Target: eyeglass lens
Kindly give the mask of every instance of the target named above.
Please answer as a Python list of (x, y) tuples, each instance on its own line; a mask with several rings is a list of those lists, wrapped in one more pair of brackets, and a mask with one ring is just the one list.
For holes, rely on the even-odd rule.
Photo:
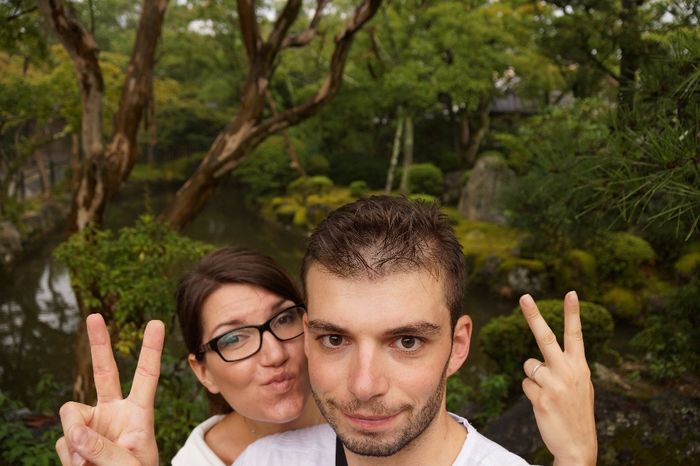
[[(261, 346), (262, 340), (262, 333), (257, 327), (244, 327), (225, 334), (217, 341), (217, 347), (219, 352), (224, 359), (230, 361), (242, 359), (247, 357), (257, 352)], [(269, 326), (271, 331), (277, 339), (284, 341), (294, 338), (303, 333), (302, 312), (301, 308), (295, 307), (282, 312), (276, 316), (270, 321)]]

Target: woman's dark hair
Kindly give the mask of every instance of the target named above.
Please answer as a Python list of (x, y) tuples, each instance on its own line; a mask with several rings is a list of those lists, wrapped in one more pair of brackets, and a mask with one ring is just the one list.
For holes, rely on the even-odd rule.
[[(224, 247), (210, 253), (203, 257), (180, 281), (176, 295), (177, 314), (185, 345), (189, 353), (196, 354), (203, 342), (202, 309), (207, 298), (222, 286), (229, 284), (247, 284), (259, 286), (295, 303), (304, 303), (301, 295), (291, 278), (271, 257), (249, 250), (230, 247)], [(232, 409), (219, 393), (214, 395), (208, 392), (212, 413), (231, 413)]]

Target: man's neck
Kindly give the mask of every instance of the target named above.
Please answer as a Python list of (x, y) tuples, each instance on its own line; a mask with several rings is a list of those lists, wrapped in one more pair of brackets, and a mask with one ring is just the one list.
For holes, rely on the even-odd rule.
[(452, 465), (462, 448), (468, 432), (465, 427), (458, 423), (443, 409), (438, 414), (425, 431), (400, 451), (394, 455), (387, 457), (364, 456), (355, 454), (345, 448), (348, 466), (379, 466), (400, 464), (405, 466), (432, 465)]

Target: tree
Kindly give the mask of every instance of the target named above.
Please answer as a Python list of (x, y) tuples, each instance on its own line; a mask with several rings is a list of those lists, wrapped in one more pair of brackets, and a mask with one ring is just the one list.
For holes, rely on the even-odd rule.
[(161, 216), (161, 220), (176, 229), (181, 229), (191, 221), (214, 192), (225, 176), (241, 164), (247, 155), (266, 138), (299, 123), (317, 113), (323, 105), (335, 96), (341, 85), (344, 66), (355, 35), (374, 15), (382, 0), (364, 0), (355, 10), (335, 37), (335, 44), (326, 78), (311, 98), (293, 107), (266, 116), (265, 110), (268, 99), (268, 90), (280, 55), (285, 49), (307, 46), (316, 34), (328, 0), (317, 0), (316, 9), (307, 28), (296, 33), (289, 33), (301, 10), (302, 0), (288, 0), (273, 25), (266, 39), (262, 37), (261, 28), (255, 13), (255, 2), (248, 0), (239, 0), (237, 4), (239, 24), (248, 62), (248, 71), (241, 94), (241, 105), (237, 114), (216, 138), (198, 168), (178, 191), (174, 200)]
[[(300, 104), (269, 115), (265, 113), (266, 105), (272, 105), (269, 89), (282, 50), (307, 46), (316, 35), (328, 0), (317, 0), (315, 11), (305, 28), (293, 29), (302, 9), (302, 0), (287, 0), (274, 23), (268, 24), (256, 15), (256, 2), (252, 0), (237, 0), (237, 20), (248, 65), (237, 113), (214, 141), (198, 168), (179, 190), (172, 204), (161, 216), (161, 220), (176, 229), (181, 229), (193, 219), (225, 176), (238, 166), (253, 149), (268, 137), (296, 124), (313, 115), (339, 91), (346, 59), (355, 34), (376, 12), (382, 0), (364, 0), (349, 17), (335, 38), (335, 46), (325, 81), (310, 99)], [(79, 177), (73, 192), (73, 205), (70, 227), (73, 232), (101, 226), (105, 209), (128, 176), (136, 160), (138, 131), (145, 109), (151, 100), (157, 48), (168, 0), (143, 0), (136, 34), (109, 140), (105, 143), (102, 114), (105, 86), (95, 34), (84, 26), (66, 0), (38, 0), (39, 9), (71, 58), (79, 84), (81, 99), (81, 134), (83, 157)], [(77, 373), (74, 394), (76, 400), (86, 400), (90, 391), (90, 364), (85, 358), (86, 336), (82, 326), (76, 344)], [(262, 33), (264, 28), (270, 29), (265, 39)], [(103, 309), (109, 319), (108, 305)], [(94, 12), (90, 9), (92, 28)], [(87, 307), (81, 305), (84, 315)]]

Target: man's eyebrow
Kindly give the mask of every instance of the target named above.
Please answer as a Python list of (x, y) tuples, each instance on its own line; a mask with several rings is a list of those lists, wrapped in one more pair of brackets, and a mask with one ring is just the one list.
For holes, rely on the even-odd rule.
[(416, 322), (390, 329), (385, 333), (389, 336), (401, 336), (405, 335), (431, 337), (430, 336), (438, 336), (442, 331), (441, 327), (433, 323), (425, 321)]
[(347, 332), (343, 328), (329, 322), (321, 320), (315, 319), (313, 320), (309, 320), (307, 325), (310, 330), (317, 332), (322, 332), (338, 334), (343, 334)]

